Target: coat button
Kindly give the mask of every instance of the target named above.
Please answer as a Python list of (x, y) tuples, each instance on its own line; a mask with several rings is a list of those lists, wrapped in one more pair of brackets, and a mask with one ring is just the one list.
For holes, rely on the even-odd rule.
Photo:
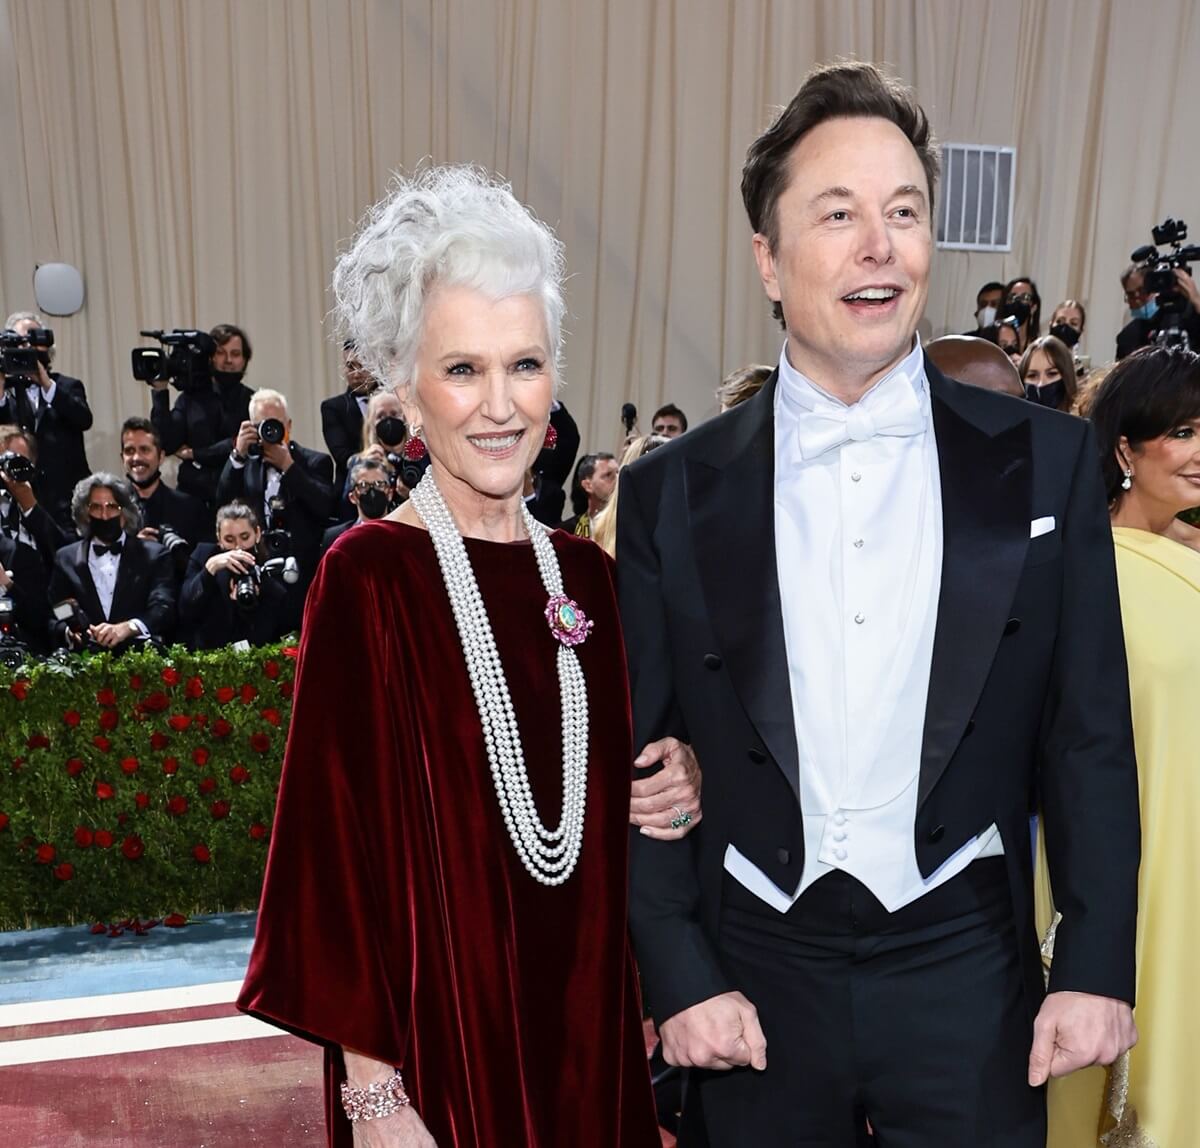
[(1018, 618), (1010, 618), (1006, 623), (1003, 632), (1004, 636), (1010, 636), (1019, 630), (1022, 621)]
[(711, 670), (716, 670), (720, 669), (723, 663), (721, 657), (713, 653), (704, 654), (704, 665)]
[(938, 825), (929, 832), (928, 839), (930, 843), (937, 843), (941, 841), (945, 834), (945, 829), (944, 825)]
[(974, 718), (970, 718), (966, 724), (963, 735), (964, 738), (971, 735), (975, 728), (976, 723)]
[(779, 848), (776, 853), (777, 859), (780, 864), (786, 865), (790, 863), (791, 857), (790, 850), (783, 848)]
[(767, 758), (766, 754), (761, 750), (756, 747), (751, 747), (748, 751), (748, 755), (750, 760), (758, 764), (762, 764), (766, 762)]

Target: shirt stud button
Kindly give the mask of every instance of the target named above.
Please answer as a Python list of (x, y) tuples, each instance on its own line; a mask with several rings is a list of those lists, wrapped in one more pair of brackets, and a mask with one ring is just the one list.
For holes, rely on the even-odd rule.
[(854, 617), (855, 623), (860, 625), (865, 622), (865, 616), (861, 613), (857, 613)]
[(857, 549), (861, 549), (864, 545), (864, 540), (860, 538), (854, 540), (853, 545)]
[(834, 855), (837, 860), (842, 861), (846, 859), (847, 855), (847, 850), (843, 848), (838, 848), (834, 850)]
[(857, 483), (861, 480), (861, 473), (856, 471), (850, 475), (851, 481)]

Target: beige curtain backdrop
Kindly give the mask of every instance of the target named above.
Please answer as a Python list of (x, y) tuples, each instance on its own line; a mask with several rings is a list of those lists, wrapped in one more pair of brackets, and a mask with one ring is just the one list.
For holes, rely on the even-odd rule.
[(5, 124), (0, 163), (0, 304), (5, 312), (30, 306), (35, 265), (61, 259), (81, 267), (88, 292), (82, 313), (55, 320), (61, 370), (84, 377), (98, 419), (88, 445), (94, 467), (117, 465), (116, 431), (123, 416), (148, 411), (148, 393), (128, 375), (138, 328), (242, 323), (254, 339), (250, 383), (277, 386), (291, 397), (299, 441), (320, 447), (318, 400), (341, 389), (326, 317), (331, 264), (363, 210), (383, 192), (390, 170), (432, 161), (474, 161), (501, 172), (565, 241), (570, 266), (567, 401), (590, 447), (614, 446), (621, 402), (632, 399), (644, 416), (670, 398), (696, 419), (713, 412), (712, 390), (731, 367), (776, 358), (780, 341), (757, 284), (737, 182), (746, 146), (815, 62), (845, 55), (884, 62), (915, 85), (943, 140), (1018, 146), (1014, 249), (1009, 255), (938, 253), (927, 316), (934, 334), (971, 327), (975, 288), (987, 279), (1033, 274), (1048, 311), (1062, 296), (1079, 296), (1090, 308), (1086, 350), (1102, 362), (1123, 319), (1117, 274), (1165, 213), (1200, 221), (1195, 77), (1200, 60), (1200, 18), (1191, 0), (819, 0), (117, 0), (0, 0), (0, 100)]

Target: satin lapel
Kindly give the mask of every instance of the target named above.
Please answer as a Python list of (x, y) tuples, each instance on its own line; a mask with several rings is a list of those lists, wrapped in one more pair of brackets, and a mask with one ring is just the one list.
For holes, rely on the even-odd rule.
[[(261, 457), (249, 458), (246, 464), (244, 487), (246, 499), (250, 506), (255, 509), (256, 513), (261, 519), (264, 511), (264, 496), (265, 488), (264, 467)], [(262, 523), (265, 531), (266, 524)]]
[(76, 544), (76, 553), (73, 564), (75, 574), (79, 587), (76, 595), (80, 606), (89, 621), (94, 624), (107, 619), (103, 611), (88, 564), (88, 541), (84, 540)]
[(118, 566), (113, 596), (112, 618), (122, 621), (137, 615), (141, 606), (139, 593), (146, 564), (144, 553), (137, 544), (137, 539), (127, 538), (121, 560)]
[(972, 418), (951, 384), (933, 386), (933, 417), (938, 451), (943, 517), (943, 564), (922, 750), (918, 803), (922, 805), (944, 771), (962, 737), (979, 698), (1003, 634), (1029, 542), (1032, 483), (1031, 430), (1029, 421), (1023, 418), (993, 433)]
[(775, 383), (774, 375), (757, 395), (745, 404), (747, 410), (732, 434), (731, 450), (724, 460), (685, 459), (686, 493), (694, 551), (707, 610), (725, 666), (745, 710), (794, 791), (799, 797), (799, 766), (774, 543), (774, 441), (773, 406)]

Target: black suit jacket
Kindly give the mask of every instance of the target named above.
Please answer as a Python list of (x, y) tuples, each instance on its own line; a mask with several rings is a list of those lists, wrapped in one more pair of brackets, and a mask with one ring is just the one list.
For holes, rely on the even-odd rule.
[(0, 564), (12, 577), (12, 583), (7, 593), (14, 606), (13, 621), (17, 630), (17, 636), (33, 650), (41, 652), (49, 649), (51, 616), (49, 607), (46, 570), (36, 549), (0, 535)]
[(249, 418), (249, 403), (254, 391), (241, 383), (222, 385), (211, 382), (193, 392), (180, 392), (172, 408), (168, 390), (153, 391), (151, 419), (159, 433), (166, 453), (173, 454), (186, 444), (192, 448), (193, 460), (180, 463), (177, 481), (179, 490), (198, 498), (215, 511), (219, 478), (242, 423)]
[(142, 499), (138, 496), (145, 526), (158, 528), (165, 524), (170, 525), (193, 546), (213, 538), (215, 527), (215, 516), (200, 499), (169, 487), (165, 482), (160, 481), (153, 494), (148, 499)]
[(220, 549), (216, 543), (202, 543), (192, 552), (180, 600), (180, 624), (182, 640), (192, 649), (215, 649), (244, 639), (254, 645), (263, 645), (277, 640), (298, 628), (304, 595), (295, 588), (273, 579), (264, 579), (261, 583), (257, 608), (250, 612), (242, 612), (229, 597), (230, 573), (222, 569), (215, 576), (208, 573), (204, 565)]
[(354, 394), (347, 390), (340, 394), (323, 400), (319, 405), (324, 439), (335, 464), (335, 486), (339, 492), (345, 487), (348, 474), (348, 462), (351, 456), (360, 450), (362, 444), (363, 414)]
[[(144, 622), (153, 637), (165, 641), (170, 637), (176, 618), (176, 597), (173, 567), (169, 553), (161, 545), (126, 535), (117, 576), (111, 611), (107, 616), (103, 612), (88, 565), (87, 554), (88, 540), (81, 540), (61, 549), (56, 556), (50, 579), (49, 597), (52, 604), (73, 597), (91, 623), (127, 621), (136, 618)], [(65, 644), (64, 625), (55, 622), (54, 634), (59, 644)]]
[[(1041, 1001), (1042, 974), (1033, 922), (1029, 816), (1032, 793), (1040, 796), (1054, 890), (1063, 913), (1050, 986), (1132, 1000), (1140, 830), (1126, 667), (1110, 528), (1094, 439), (1086, 422), (946, 378), (927, 362), (941, 481), (944, 557), (920, 768), (914, 851), (922, 873), (929, 875), (966, 842), (995, 822), (1004, 844), (1030, 1010)], [(757, 396), (622, 471), (617, 553), (622, 616), (630, 666), (636, 745), (670, 734), (693, 743), (704, 773), (704, 824), (682, 844), (632, 837), (630, 925), (651, 1006), (659, 1021), (733, 986), (722, 970), (717, 934), (724, 853), (731, 843), (787, 893), (798, 887), (804, 864), (797, 750), (774, 545), (774, 377)], [(1031, 541), (1031, 521), (1053, 515), (1057, 528)]]

